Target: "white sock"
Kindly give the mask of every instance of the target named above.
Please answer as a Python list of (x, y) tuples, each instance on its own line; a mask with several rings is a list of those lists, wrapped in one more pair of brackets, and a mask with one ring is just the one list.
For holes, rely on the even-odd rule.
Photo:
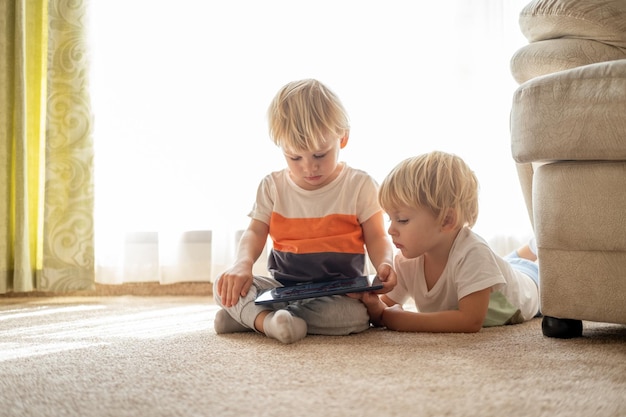
[(278, 310), (268, 314), (265, 318), (263, 324), (264, 332), (268, 337), (276, 339), (283, 343), (287, 344), (296, 342), (304, 338), (307, 333), (307, 323), (302, 319), (294, 316), (286, 310)]
[(214, 324), (214, 328), (217, 334), (221, 334), (252, 331), (253, 330), (241, 324), (235, 320), (224, 310), (220, 309), (215, 315)]

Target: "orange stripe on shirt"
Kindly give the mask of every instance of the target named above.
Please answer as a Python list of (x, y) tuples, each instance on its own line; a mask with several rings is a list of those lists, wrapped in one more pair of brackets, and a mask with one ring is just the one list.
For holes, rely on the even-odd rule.
[(321, 218), (287, 218), (274, 212), (271, 216), (270, 223), (270, 232), (274, 245), (274, 249), (284, 252), (299, 253), (314, 253), (325, 252), (348, 253), (365, 253), (362, 229), (355, 215), (337, 214), (328, 215)]

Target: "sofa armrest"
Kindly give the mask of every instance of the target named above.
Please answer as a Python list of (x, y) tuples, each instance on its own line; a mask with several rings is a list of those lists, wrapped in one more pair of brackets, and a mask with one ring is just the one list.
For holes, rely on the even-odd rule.
[(514, 94), (511, 112), (511, 142), (512, 156), (516, 162), (521, 163), (562, 160), (626, 160), (626, 87), (626, 59), (588, 65), (531, 79), (518, 87)]

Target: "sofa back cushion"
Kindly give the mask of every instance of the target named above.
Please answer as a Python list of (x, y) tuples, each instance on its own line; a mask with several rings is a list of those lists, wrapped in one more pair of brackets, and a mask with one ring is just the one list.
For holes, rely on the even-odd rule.
[(524, 7), (520, 14), (519, 23), (522, 32), (529, 42), (560, 38), (589, 39), (626, 49), (626, 1), (622, 0), (534, 0)]

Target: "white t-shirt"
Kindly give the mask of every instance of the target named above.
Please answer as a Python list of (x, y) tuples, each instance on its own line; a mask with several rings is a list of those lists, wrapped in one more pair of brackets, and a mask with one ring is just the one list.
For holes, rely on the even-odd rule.
[(431, 290), (427, 289), (424, 271), (423, 256), (407, 259), (401, 253), (397, 253), (394, 260), (394, 265), (398, 280), (398, 285), (386, 295), (395, 302), (403, 304), (412, 299), (419, 312), (435, 312), (449, 310), (458, 310), (458, 300), (470, 294), (491, 287), (492, 289), (488, 313), (483, 325), (488, 326), (518, 323), (535, 317), (539, 309), (539, 293), (537, 285), (529, 276), (513, 268), (506, 260), (494, 253), (485, 241), (466, 226), (459, 233), (451, 249), (446, 267), (437, 282)]

